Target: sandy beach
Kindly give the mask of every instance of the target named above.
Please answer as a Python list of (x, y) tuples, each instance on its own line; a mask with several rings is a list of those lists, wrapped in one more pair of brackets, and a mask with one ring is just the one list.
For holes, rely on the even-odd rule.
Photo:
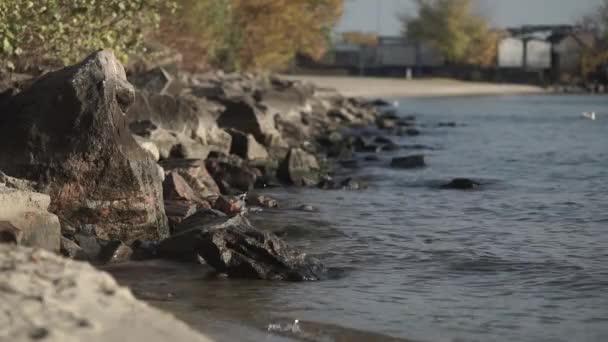
[(390, 78), (357, 77), (335, 76), (296, 76), (290, 75), (284, 77), (294, 80), (300, 80), (313, 83), (322, 88), (334, 89), (347, 96), (372, 98), (383, 97), (422, 97), (445, 96), (483, 95), (532, 94), (545, 93), (549, 91), (538, 86), (507, 84), (500, 84), (476, 82), (468, 82), (446, 79), (438, 79), (410, 80)]

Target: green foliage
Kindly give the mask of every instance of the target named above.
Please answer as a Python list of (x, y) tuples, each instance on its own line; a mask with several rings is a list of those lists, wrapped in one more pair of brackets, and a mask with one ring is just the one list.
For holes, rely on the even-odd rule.
[(497, 35), (489, 30), (488, 25), (485, 19), (472, 13), (472, 0), (416, 0), (418, 7), (418, 17), (403, 17), (404, 32), (409, 39), (428, 43), (436, 48), (448, 61), (462, 63), (488, 65), (495, 61)]
[(19, 68), (26, 68), (41, 63), (71, 63), (81, 59), (92, 51), (102, 48), (111, 48), (124, 62), (130, 54), (140, 50), (143, 37), (147, 30), (156, 28), (160, 20), (160, 11), (172, 11), (172, 1), (157, 0), (0, 0), (0, 58), (10, 65), (15, 65)]

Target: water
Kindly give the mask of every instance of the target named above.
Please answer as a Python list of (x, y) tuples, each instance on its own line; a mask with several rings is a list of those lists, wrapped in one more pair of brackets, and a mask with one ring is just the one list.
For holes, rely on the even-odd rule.
[[(281, 201), (282, 210), (268, 211), (252, 218), (258, 227), (274, 230), (296, 245), (318, 256), (337, 272), (335, 279), (311, 283), (279, 283), (209, 278), (208, 268), (154, 262), (147, 266), (127, 265), (113, 269), (120, 281), (131, 286), (145, 298), (221, 340), (281, 341), (286, 340), (368, 341), (388, 339), (387, 335), (421, 341), (608, 341), (608, 98), (589, 96), (510, 96), (401, 100), (403, 114), (415, 113), (425, 126), (420, 137), (399, 139), (400, 144), (421, 144), (435, 148), (426, 152), (429, 168), (414, 171), (394, 170), (387, 167), (392, 154), (382, 154), (383, 161), (366, 164), (355, 175), (368, 181), (370, 187), (364, 191), (277, 190), (269, 192)], [(457, 177), (468, 177), (484, 182), (483, 190), (469, 192), (437, 190), (438, 185)], [(264, 331), (268, 325), (284, 323), (300, 319), (303, 332), (278, 335)], [(319, 213), (306, 213), (288, 209), (304, 203), (319, 207)], [(583, 111), (597, 111), (598, 121), (583, 120), (580, 116)], [(453, 128), (437, 128), (436, 123), (452, 120), (460, 125)], [(171, 298), (146, 297), (146, 293), (173, 293)], [(401, 150), (393, 155), (408, 154)]]

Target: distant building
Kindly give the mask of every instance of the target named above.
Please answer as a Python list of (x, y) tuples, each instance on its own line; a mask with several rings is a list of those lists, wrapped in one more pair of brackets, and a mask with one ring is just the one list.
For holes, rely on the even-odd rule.
[(564, 78), (574, 77), (581, 74), (582, 60), (585, 50), (593, 48), (596, 43), (594, 35), (590, 32), (579, 31), (566, 34), (558, 34), (552, 35), (549, 39), (553, 45), (553, 62), (552, 67), (554, 74), (561, 79)]
[(521, 39), (513, 37), (507, 37), (500, 40), (498, 44), (498, 48), (497, 65), (500, 68), (524, 68), (524, 41)]

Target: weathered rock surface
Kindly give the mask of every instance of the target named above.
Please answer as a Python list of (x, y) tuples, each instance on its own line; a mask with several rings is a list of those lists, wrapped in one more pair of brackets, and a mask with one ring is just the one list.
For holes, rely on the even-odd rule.
[(160, 164), (167, 173), (176, 172), (183, 178), (197, 195), (204, 198), (218, 194), (220, 190), (216, 182), (206, 169), (205, 162), (199, 159), (170, 159), (161, 161)]
[(168, 235), (168, 226), (162, 205), (161, 185), (155, 162), (148, 153), (141, 149), (132, 137), (125, 119), (125, 113), (134, 100), (134, 89), (126, 80), (124, 69), (110, 51), (99, 51), (86, 58), (82, 63), (47, 74), (15, 96), (0, 110), (3, 114), (0, 118), (0, 169), (12, 176), (37, 181), (52, 200), (50, 210), (74, 226), (90, 223), (95, 223), (97, 236), (105, 240), (116, 239), (130, 241), (137, 239), (159, 239)]
[(315, 185), (318, 183), (320, 174), (320, 166), (315, 156), (299, 148), (295, 148), (290, 150), (286, 158), (280, 166), (277, 174), (280, 180), (292, 185), (301, 186), (306, 186)]
[(253, 161), (264, 161), (270, 158), (266, 148), (259, 143), (252, 134), (246, 134), (234, 129), (231, 129), (227, 131), (232, 137), (232, 144), (231, 148), (230, 153), (234, 154), (246, 160)]
[(391, 162), (391, 166), (395, 168), (409, 169), (418, 168), (422, 168), (426, 166), (424, 155), (412, 155), (410, 156), (393, 158)]
[(249, 166), (242, 160), (236, 156), (230, 156), (228, 157), (208, 158), (205, 163), (207, 169), (219, 187), (222, 194), (230, 195), (237, 194), (249, 191), (254, 188), (260, 172), (254, 168)]
[(98, 271), (86, 263), (72, 261), (41, 250), (35, 250), (22, 247), (0, 245), (0, 268), (3, 272), (0, 281), (0, 340), (15, 342), (40, 340), (52, 342), (87, 341), (92, 342), (163, 341), (211, 341), (171, 316), (135, 299), (128, 289), (117, 285), (114, 279), (106, 273)]
[(219, 272), (235, 278), (253, 278), (269, 280), (285, 280), (289, 281), (318, 280), (324, 277), (325, 269), (319, 261), (293, 249), (275, 235), (255, 229), (243, 216), (237, 216), (227, 220), (221, 218), (174, 236), (160, 243), (161, 255), (190, 257), (194, 254), (201, 256), (205, 261)]

